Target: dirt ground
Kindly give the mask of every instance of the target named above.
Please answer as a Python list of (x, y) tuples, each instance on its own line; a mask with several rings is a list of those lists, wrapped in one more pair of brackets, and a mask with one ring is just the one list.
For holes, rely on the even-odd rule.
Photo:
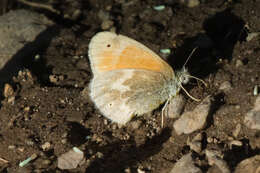
[[(17, 172), (80, 172), (135, 172), (139, 169), (150, 173), (169, 172), (177, 160), (190, 151), (186, 140), (201, 132), (204, 138), (202, 142), (203, 149), (214, 148), (224, 153), (224, 158), (232, 172), (239, 162), (246, 158), (259, 154), (258, 132), (246, 128), (243, 122), (245, 113), (252, 108), (255, 100), (253, 93), (254, 86), (260, 85), (260, 38), (256, 37), (249, 41), (246, 40), (248, 34), (260, 31), (260, 0), (237, 0), (229, 1), (223, 0), (201, 1), (200, 6), (189, 8), (173, 0), (164, 1), (112, 0), (101, 1), (95, 0), (90, 0), (69, 4), (60, 4), (60, 10), (66, 13), (80, 9), (82, 13), (78, 19), (63, 18), (55, 14), (44, 13), (57, 24), (50, 28), (55, 34), (46, 47), (42, 47), (31, 55), (40, 54), (40, 59), (36, 60), (32, 58), (24, 62), (24, 68), (8, 82), (14, 90), (14, 97), (1, 97), (0, 120), (0, 156), (9, 162), (0, 164), (0, 172), (8, 173)], [(117, 32), (128, 36), (141, 42), (163, 57), (176, 69), (181, 67), (194, 47), (199, 47), (187, 65), (191, 74), (204, 80), (210, 86), (206, 87), (193, 81), (184, 87), (196, 98), (203, 98), (211, 94), (214, 98), (214, 109), (204, 129), (189, 135), (178, 135), (174, 132), (173, 125), (174, 120), (168, 118), (164, 128), (161, 128), (161, 107), (150, 114), (136, 119), (138, 127), (135, 127), (136, 123), (131, 122), (120, 128), (103, 117), (88, 98), (83, 98), (80, 93), (88, 84), (92, 76), (88, 58), (88, 44), (92, 36), (101, 29), (102, 20), (99, 14), (104, 14), (108, 16)], [(84, 151), (86, 161), (76, 169), (65, 171), (57, 168), (57, 158), (75, 146)], [(196, 165), (206, 172), (210, 168), (203, 153), (194, 153), (196, 158)], [(19, 163), (35, 153), (39, 157), (22, 168), (18, 167)], [(193, 109), (198, 103), (189, 98), (183, 93), (187, 99), (185, 111)], [(231, 82), (231, 90), (223, 91), (218, 88), (226, 81)], [(229, 142), (232, 138), (242, 142), (241, 146), (230, 147)], [(172, 53), (168, 56), (164, 55), (158, 50), (170, 48)], [(161, 11), (156, 11), (152, 7), (163, 4), (167, 7)], [(239, 135), (234, 137), (233, 132), (240, 123), (241, 127)], [(51, 143), (50, 147), (46, 149), (41, 146), (47, 142)], [(213, 143), (207, 142), (209, 138), (215, 139)], [(44, 9), (37, 12), (45, 13)]]

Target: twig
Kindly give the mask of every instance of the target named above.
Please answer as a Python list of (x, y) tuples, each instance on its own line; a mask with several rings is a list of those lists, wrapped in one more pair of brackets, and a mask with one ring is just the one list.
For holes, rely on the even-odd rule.
[(30, 2), (25, 0), (18, 0), (18, 2), (20, 2), (24, 4), (28, 5), (32, 7), (38, 8), (45, 9), (54, 13), (59, 14), (60, 14), (60, 12), (52, 7), (52, 6), (44, 4), (34, 2)]
[(10, 162), (0, 157), (0, 161), (4, 163), (7, 163)]

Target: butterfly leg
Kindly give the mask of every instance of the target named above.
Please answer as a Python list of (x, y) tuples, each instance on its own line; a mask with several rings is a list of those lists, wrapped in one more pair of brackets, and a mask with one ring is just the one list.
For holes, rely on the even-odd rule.
[[(165, 111), (167, 114), (168, 112), (168, 110), (166, 109), (168, 104), (169, 104), (169, 102), (171, 98), (168, 98), (164, 105), (162, 109), (161, 118), (161, 126), (163, 129), (164, 121)], [(166, 111), (167, 111), (167, 112), (166, 112)]]

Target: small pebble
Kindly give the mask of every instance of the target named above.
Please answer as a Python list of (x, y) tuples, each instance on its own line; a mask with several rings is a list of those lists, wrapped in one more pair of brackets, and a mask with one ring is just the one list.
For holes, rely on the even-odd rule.
[(180, 4), (181, 3), (185, 5), (190, 8), (196, 7), (196, 6), (200, 5), (200, 1), (198, 0), (180, 0)]
[(211, 106), (212, 103), (211, 98), (212, 97), (208, 96), (192, 111), (187, 112), (182, 115), (179, 119), (174, 122), (174, 126), (173, 124), (175, 130), (178, 135), (185, 134), (189, 134), (197, 130), (204, 128), (206, 124), (207, 117), (209, 113)]
[(187, 141), (187, 145), (189, 146), (191, 150), (195, 151), (196, 153), (200, 153), (202, 149), (202, 134), (201, 133), (197, 134), (191, 141), (189, 137), (188, 137)]
[(243, 145), (243, 143), (241, 141), (237, 140), (233, 140), (229, 142), (229, 145), (231, 149), (232, 147), (233, 146), (239, 146), (239, 147)]
[(61, 142), (62, 144), (66, 144), (67, 143), (67, 139), (62, 139)]
[(213, 143), (213, 139), (214, 140), (212, 137), (208, 137), (207, 140), (208, 143)]
[(250, 41), (254, 38), (258, 36), (260, 33), (260, 32), (256, 32), (252, 33), (248, 33), (247, 38), (246, 36), (246, 41)]
[(208, 150), (208, 148), (205, 152), (207, 158), (210, 166), (215, 165), (221, 170), (221, 173), (230, 173), (230, 172), (229, 168), (227, 164), (223, 159), (223, 154), (218, 151), (214, 150)]
[[(81, 152), (75, 151), (75, 146), (74, 148), (58, 157), (58, 168), (64, 170), (69, 169), (73, 169), (77, 168), (79, 164), (84, 163), (82, 162), (86, 159), (84, 159), (84, 154), (81, 150)], [(80, 151), (79, 148), (78, 150)]]
[(246, 159), (240, 162), (235, 169), (234, 173), (259, 173), (260, 171), (260, 155), (256, 155), (256, 156), (249, 158)]
[(167, 109), (167, 117), (172, 118), (179, 118), (182, 112), (183, 112), (184, 106), (186, 102), (186, 100), (182, 94), (178, 94), (177, 96), (173, 97), (170, 101), (170, 102), (167, 107), (168, 111)]
[(9, 144), (8, 149), (12, 150), (16, 148), (16, 146), (14, 145), (10, 145)]
[(257, 85), (254, 87), (253, 94), (255, 96), (259, 95), (258, 94), (258, 87)]
[(251, 110), (246, 113), (248, 114), (246, 114), (244, 119), (244, 123), (248, 128), (253, 129), (260, 130), (260, 96), (257, 96), (254, 106), (255, 107)]
[(4, 93), (3, 94), (5, 98), (9, 97), (14, 95), (14, 90), (10, 84), (6, 83), (4, 86)]
[(131, 126), (134, 130), (139, 129), (142, 123), (142, 121), (141, 120), (137, 120), (135, 121), (131, 121), (130, 124)]
[(101, 21), (109, 20), (110, 16), (109, 12), (103, 11), (105, 10), (101, 10), (98, 12), (98, 16)]
[(58, 82), (58, 77), (55, 75), (50, 75), (49, 78), (50, 82), (55, 84), (56, 83)]
[(131, 173), (131, 169), (130, 168), (126, 168), (124, 171), (124, 173)]
[(111, 20), (104, 20), (101, 25), (101, 29), (103, 30), (107, 30), (111, 28), (112, 26), (113, 28), (114, 22)]
[(165, 9), (165, 5), (157, 5), (159, 6), (154, 6), (153, 9), (157, 11), (161, 11)]
[(171, 53), (171, 49), (160, 49), (160, 52), (164, 54), (170, 54)]
[(145, 171), (139, 168), (137, 169), (137, 173), (147, 173)]
[(46, 142), (40, 147), (44, 150), (42, 151), (46, 151), (50, 149), (51, 145), (49, 142)]
[(52, 162), (50, 160), (46, 159), (42, 161), (42, 164), (45, 165), (50, 165)]
[(226, 92), (231, 90), (232, 88), (231, 83), (228, 81), (224, 81), (226, 82), (221, 83), (219, 89), (220, 90), (225, 91)]
[(236, 61), (236, 65), (235, 65), (237, 68), (244, 65), (242, 61), (239, 59), (237, 60)]
[(260, 147), (260, 134), (258, 134), (254, 135), (254, 136), (250, 138), (249, 142), (250, 146), (253, 150), (255, 149), (259, 149)]
[(108, 125), (108, 120), (106, 119), (104, 119), (104, 125)]
[(104, 157), (104, 154), (100, 152), (97, 152), (96, 154), (97, 158), (101, 159), (102, 158)]
[(194, 162), (192, 158), (191, 153), (187, 153), (189, 154), (184, 155), (181, 159), (176, 162), (174, 166), (169, 173), (202, 173), (202, 172), (199, 168), (194, 165)]
[(237, 124), (235, 128), (232, 132), (232, 135), (236, 138), (237, 138), (241, 130), (241, 124), (239, 124), (241, 123)]

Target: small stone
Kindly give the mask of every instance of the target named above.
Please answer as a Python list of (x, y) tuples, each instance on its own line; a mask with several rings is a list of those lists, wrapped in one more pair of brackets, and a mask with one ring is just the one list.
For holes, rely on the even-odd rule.
[(114, 130), (118, 129), (118, 125), (115, 123), (113, 123), (111, 127), (112, 130)]
[(256, 32), (252, 33), (248, 33), (247, 38), (246, 36), (246, 41), (250, 41), (254, 38), (258, 36), (260, 33), (260, 32)]
[(142, 126), (142, 121), (138, 119), (134, 121), (130, 121), (131, 128), (135, 130), (140, 128), (141, 124)]
[(74, 169), (84, 161), (84, 153), (82, 151), (78, 150), (75, 151), (74, 149), (71, 150), (65, 153), (58, 157), (58, 168), (63, 170), (68, 169)]
[(106, 119), (104, 119), (104, 125), (108, 125), (108, 120)]
[(191, 141), (189, 137), (188, 136), (187, 144), (190, 148), (192, 150), (196, 152), (196, 153), (200, 153), (202, 149), (202, 142), (201, 144), (202, 138), (202, 134), (201, 133), (197, 134)]
[(44, 150), (42, 151), (46, 151), (49, 150), (51, 146), (50, 142), (46, 142), (40, 147)]
[(257, 132), (254, 136), (249, 139), (249, 143), (251, 148), (254, 150), (255, 149), (259, 149), (260, 147), (260, 134), (258, 133)]
[(236, 61), (236, 65), (234, 66), (239, 67), (244, 65), (242, 61), (239, 59), (237, 60)]
[(165, 49), (160, 49), (160, 53), (165, 54), (171, 54), (171, 49), (167, 48)]
[(62, 139), (61, 142), (62, 144), (66, 144), (67, 143), (67, 139)]
[(11, 104), (14, 104), (15, 98), (15, 96), (11, 96), (10, 98), (9, 96), (7, 102)]
[(208, 137), (207, 140), (208, 143), (213, 143), (213, 139), (214, 140), (212, 137)]
[(221, 83), (219, 89), (220, 90), (225, 91), (226, 92), (231, 90), (232, 88), (231, 83), (228, 81), (224, 81), (226, 82)]
[(109, 12), (104, 11), (102, 10), (101, 9), (98, 13), (98, 16), (101, 21), (109, 20), (110, 16)]
[(159, 6), (154, 6), (153, 9), (157, 11), (161, 11), (165, 9), (165, 5), (157, 5)]
[(171, 170), (170, 173), (202, 173), (202, 172), (199, 168), (194, 165), (194, 162), (192, 158), (191, 153), (187, 153), (189, 154), (184, 155), (181, 159), (176, 162), (174, 166)]
[(52, 162), (50, 160), (46, 159), (42, 161), (42, 164), (45, 165), (50, 165)]
[(182, 115), (179, 119), (174, 122), (174, 128), (177, 134), (179, 135), (184, 133), (185, 134), (189, 134), (197, 130), (204, 128), (206, 124), (207, 117), (209, 113), (211, 106), (212, 101), (210, 96), (208, 96), (192, 111), (187, 112)]
[(104, 20), (101, 25), (101, 29), (103, 30), (107, 30), (111, 28), (114, 24), (115, 23), (111, 20)]
[(192, 8), (197, 6), (201, 3), (200, 2), (199, 0), (180, 0), (180, 4), (181, 3), (185, 5), (190, 8)]
[(253, 95), (256, 96), (257, 96), (259, 91), (258, 90), (258, 86), (256, 85), (253, 90)]
[(102, 158), (104, 157), (104, 154), (100, 152), (97, 152), (96, 154), (97, 158), (101, 159)]
[(228, 143), (231, 149), (232, 147), (233, 146), (239, 146), (239, 147), (243, 145), (243, 143), (241, 141), (237, 140), (233, 140)]
[(180, 94), (175, 97), (174, 97), (171, 99), (169, 104), (167, 108), (168, 108), (167, 112), (167, 116), (170, 118), (179, 118), (182, 112), (183, 112), (184, 106), (186, 102), (186, 101), (183, 95)]
[(8, 149), (13, 150), (17, 147), (14, 145), (10, 145), (9, 144)]
[(29, 112), (30, 111), (30, 107), (28, 106), (24, 108), (24, 112)]
[(236, 138), (237, 138), (241, 130), (241, 124), (239, 124), (241, 123), (237, 124), (235, 128), (232, 132), (232, 135)]
[(260, 130), (260, 97), (259, 95), (256, 99), (254, 106), (254, 108), (248, 112), (247, 113), (245, 116), (244, 120), (244, 124), (250, 129), (253, 129)]
[(36, 144), (35, 143), (32, 139), (26, 139), (25, 142), (28, 146), (32, 146)]
[(58, 82), (58, 77), (55, 75), (50, 75), (49, 78), (50, 82), (55, 84), (56, 83)]
[(214, 165), (217, 166), (221, 173), (230, 173), (230, 172), (229, 168), (227, 164), (223, 159), (223, 154), (215, 150), (207, 150), (205, 151), (206, 155), (207, 158), (210, 166)]
[(246, 159), (240, 162), (235, 169), (234, 173), (259, 173), (260, 171), (260, 155), (256, 155), (256, 156)]
[(3, 94), (5, 98), (7, 98), (14, 95), (14, 91), (11, 85), (7, 83), (4, 85), (4, 93)]
[(139, 168), (137, 169), (137, 173), (147, 173), (145, 171)]
[(131, 169), (129, 168), (127, 168), (123, 171), (126, 173), (131, 173)]

